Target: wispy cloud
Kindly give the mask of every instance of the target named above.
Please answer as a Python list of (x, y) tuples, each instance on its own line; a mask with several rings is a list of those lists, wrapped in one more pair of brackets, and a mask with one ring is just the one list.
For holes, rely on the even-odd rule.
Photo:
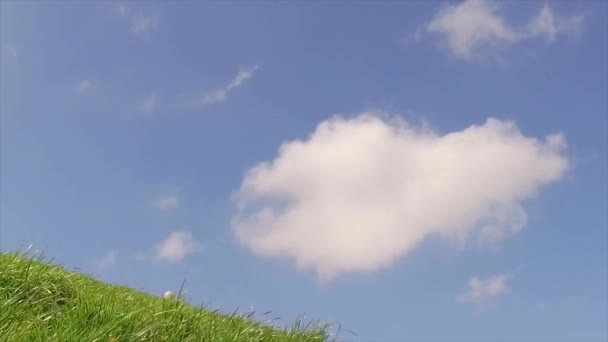
[(78, 84), (77, 89), (77, 90), (80, 94), (81, 93), (85, 92), (91, 88), (92, 84), (92, 82), (88, 80), (83, 80)]
[(169, 262), (177, 262), (182, 260), (188, 256), (198, 253), (202, 250), (202, 245), (194, 239), (192, 233), (188, 231), (175, 231), (157, 245), (155, 253), (157, 260)]
[(534, 305), (535, 309), (539, 310), (542, 312), (549, 312), (561, 309), (572, 310), (573, 306), (577, 306), (581, 304), (584, 300), (581, 296), (569, 296), (559, 299), (550, 300), (540, 299), (535, 301)]
[(232, 228), (237, 240), (258, 256), (291, 258), (300, 269), (314, 269), (322, 281), (344, 273), (370, 271), (388, 267), (412, 251), (426, 238), (437, 237), (460, 243), (472, 240), (495, 243), (521, 230), (526, 222), (526, 214), (520, 202), (536, 193), (544, 186), (562, 178), (568, 168), (568, 160), (564, 154), (565, 140), (561, 134), (550, 135), (543, 139), (524, 136), (513, 123), (490, 118), (483, 124), (442, 135), (381, 113), (365, 113), (351, 118), (336, 117), (320, 123), (308, 138), (284, 143), (273, 160), (261, 162), (247, 172), (235, 197), (238, 211), (232, 220)]
[(100, 271), (104, 271), (106, 270), (115, 264), (117, 260), (118, 254), (115, 250), (109, 250), (102, 258), (102, 259), (98, 261), (97, 265), (97, 269)]
[(427, 28), (428, 32), (439, 34), (444, 36), (448, 44), (449, 48), (455, 55), (464, 59), (470, 59), (479, 48), (485, 45), (495, 45), (503, 43), (510, 43), (520, 39), (519, 35), (507, 24), (502, 16), (498, 14), (499, 5), (496, 3), (484, 0), (469, 0), (456, 5), (452, 5), (442, 9), (438, 15), (428, 24)]
[(505, 16), (501, 13), (504, 3), (487, 0), (467, 0), (457, 4), (453, 4), (443, 7), (428, 24), (420, 27), (408, 38), (408, 42), (419, 41), (425, 33), (440, 37), (448, 49), (455, 57), (465, 60), (473, 60), (494, 49), (507, 47), (527, 39), (538, 37), (545, 37), (551, 44), (559, 35), (580, 32), (585, 18), (582, 14), (573, 14), (564, 18), (555, 14), (547, 2), (543, 6), (535, 17), (527, 24), (521, 27), (515, 27), (507, 22)]
[(131, 22), (131, 30), (136, 36), (141, 37), (148, 37), (153, 30), (157, 27), (160, 20), (160, 16), (148, 16), (141, 14), (139, 14), (132, 17)]
[(509, 291), (508, 281), (510, 280), (511, 276), (507, 274), (501, 274), (481, 279), (478, 277), (472, 277), (469, 282), (469, 289), (464, 293), (457, 296), (456, 301), (462, 304), (471, 304), (475, 306), (476, 310), (481, 311), (487, 308), (493, 301), (502, 296), (506, 295)]
[(180, 201), (176, 190), (172, 189), (172, 190), (165, 194), (157, 197), (154, 201), (153, 204), (156, 209), (160, 211), (169, 211), (177, 209), (180, 205)]
[(156, 110), (157, 102), (157, 95), (155, 92), (151, 92), (148, 96), (141, 101), (137, 106), (137, 111), (144, 113), (152, 113)]
[(17, 45), (13, 44), (3, 44), (2, 47), (2, 49), (6, 51), (10, 57), (11, 56), (13, 58), (17, 58), (19, 55), (19, 49)]
[(115, 5), (117, 13), (121, 16), (130, 18), (130, 28), (132, 32), (135, 36), (143, 38), (148, 37), (151, 33), (158, 25), (160, 21), (160, 16), (156, 15), (145, 15), (141, 13), (135, 13), (129, 6), (124, 3), (119, 3)]
[(241, 68), (232, 81), (226, 86), (216, 89), (202, 92), (202, 93), (192, 96), (186, 96), (184, 102), (188, 107), (199, 108), (210, 104), (219, 103), (226, 101), (231, 93), (233, 91), (244, 84), (247, 81), (252, 78), (259, 68), (258, 64)]
[(120, 3), (116, 5), (116, 9), (121, 16), (126, 16), (129, 12), (129, 8), (126, 4), (122, 3)]
[(555, 15), (547, 2), (545, 2), (535, 19), (528, 24), (527, 31), (530, 37), (537, 36), (544, 37), (550, 44), (560, 35), (568, 34), (571, 35), (577, 35), (581, 33), (584, 22), (584, 15), (580, 13), (576, 13), (566, 17), (562, 17)]

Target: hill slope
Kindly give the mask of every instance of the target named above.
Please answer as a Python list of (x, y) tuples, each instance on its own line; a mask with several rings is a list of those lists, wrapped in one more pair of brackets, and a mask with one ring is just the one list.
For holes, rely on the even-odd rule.
[(109, 285), (82, 274), (71, 272), (36, 258), (26, 257), (18, 253), (0, 254), (0, 341), (113, 341), (274, 341), (278, 342), (327, 341), (324, 327), (301, 328), (298, 321), (290, 331), (281, 331), (253, 321), (243, 316), (221, 314), (192, 306), (181, 300), (163, 299), (125, 287)]

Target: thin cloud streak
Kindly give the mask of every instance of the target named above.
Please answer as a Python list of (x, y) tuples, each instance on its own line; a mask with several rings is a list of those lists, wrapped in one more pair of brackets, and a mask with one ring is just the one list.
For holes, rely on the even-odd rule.
[(233, 91), (240, 87), (253, 77), (259, 68), (258, 64), (241, 68), (232, 81), (227, 85), (223, 87), (209, 91), (205, 91), (198, 95), (182, 97), (183, 101), (182, 102), (188, 107), (194, 109), (199, 109), (208, 105), (225, 102)]

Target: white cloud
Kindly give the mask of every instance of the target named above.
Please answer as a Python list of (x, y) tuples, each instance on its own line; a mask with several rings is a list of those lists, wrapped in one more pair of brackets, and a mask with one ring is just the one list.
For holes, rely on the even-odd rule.
[(109, 250), (104, 256), (97, 264), (97, 268), (99, 271), (103, 271), (107, 269), (116, 263), (117, 258), (118, 254), (115, 250)]
[(210, 91), (206, 91), (201, 94), (188, 98), (186, 102), (188, 106), (198, 108), (215, 103), (220, 103), (226, 101), (232, 91), (241, 86), (248, 80), (254, 76), (255, 72), (259, 69), (258, 65), (249, 66), (241, 68), (233, 80), (226, 86)]
[[(579, 32), (582, 26), (584, 17), (580, 14), (574, 14), (569, 17), (559, 17), (554, 14), (548, 3), (544, 4), (535, 18), (523, 27), (514, 27), (508, 24), (501, 10), (503, 3), (486, 0), (467, 0), (460, 3), (446, 6), (441, 9), (426, 27), (426, 32), (437, 35), (442, 37), (448, 48), (456, 57), (466, 60), (471, 60), (494, 48), (509, 46), (526, 39), (543, 36), (551, 43), (558, 34)], [(420, 41), (421, 33), (417, 32), (414, 36)]]
[(162, 211), (169, 211), (177, 209), (179, 207), (180, 203), (177, 193), (173, 192), (172, 193), (160, 196), (154, 200), (154, 207), (159, 210)]
[(568, 17), (560, 17), (555, 15), (549, 5), (545, 3), (534, 20), (531, 21), (528, 26), (528, 32), (530, 36), (544, 36), (546, 40), (550, 43), (554, 41), (559, 34), (579, 34), (582, 29), (584, 21), (584, 16), (581, 14), (574, 14)]
[(518, 231), (525, 225), (526, 215), (520, 202), (534, 194), (543, 186), (561, 179), (568, 167), (568, 159), (564, 156), (565, 140), (561, 134), (554, 134), (542, 139), (524, 136), (513, 123), (490, 118), (482, 125), (474, 125), (460, 131), (439, 135), (427, 128), (413, 126), (402, 120), (372, 113), (364, 113), (352, 118), (335, 117), (321, 123), (307, 140), (286, 142), (280, 148), (274, 160), (260, 163), (247, 172), (238, 191), (234, 196), (239, 210), (232, 220), (232, 226), (236, 239), (258, 256), (291, 258), (300, 269), (315, 269), (320, 280), (327, 280), (342, 273), (370, 271), (387, 267), (409, 253), (425, 239), (435, 237), (462, 243), (472, 240), (495, 242)]
[(510, 279), (510, 275), (502, 274), (481, 279), (477, 277), (473, 277), (469, 282), (469, 289), (464, 293), (456, 297), (457, 302), (462, 304), (469, 303), (474, 305), (477, 310), (484, 310), (488, 305), (501, 296), (505, 295), (509, 292), (508, 281)]
[(191, 232), (187, 231), (178, 231), (172, 233), (164, 240), (157, 245), (156, 250), (156, 258), (161, 261), (173, 262), (177, 262), (182, 260), (188, 256), (200, 252), (203, 246), (194, 239)]
[(147, 113), (151, 113), (155, 111), (156, 110), (157, 98), (157, 94), (153, 92), (152, 92), (144, 99), (138, 104), (137, 109), (140, 112)]
[(116, 8), (118, 12), (121, 16), (124, 16), (128, 14), (129, 12), (129, 8), (126, 4), (122, 3), (118, 3), (120, 4), (117, 4)]
[(153, 29), (155, 29), (159, 22), (159, 16), (147, 16), (139, 14), (132, 17), (131, 24), (131, 30), (136, 36), (141, 37), (146, 37), (150, 34)]
[(156, 15), (145, 15), (141, 13), (133, 14), (136, 11), (132, 11), (125, 3), (118, 3), (116, 6), (116, 10), (120, 16), (130, 18), (130, 28), (132, 32), (135, 36), (144, 38), (149, 36), (154, 29), (158, 26), (160, 20), (160, 16)]
[(406, 36), (406, 37), (402, 39), (402, 41), (405, 45), (409, 45), (417, 43), (423, 38), (423, 36), (425, 29), (423, 26), (418, 26), (415, 31), (414, 31)]
[(513, 42), (519, 38), (517, 34), (505, 23), (503, 18), (497, 14), (498, 6), (490, 1), (480, 0), (468, 0), (457, 5), (453, 5), (443, 8), (429, 24), (427, 30), (432, 33), (436, 33), (444, 35), (451, 51), (457, 56), (466, 59), (470, 59), (475, 51), (481, 46), (489, 44), (495, 44)]
[(13, 58), (17, 58), (19, 55), (19, 49), (17, 45), (13, 44), (5, 44), (1, 46), (3, 47), (3, 49)]
[(82, 80), (78, 85), (77, 87), (77, 91), (81, 93), (86, 92), (92, 85), (91, 81), (87, 80)]

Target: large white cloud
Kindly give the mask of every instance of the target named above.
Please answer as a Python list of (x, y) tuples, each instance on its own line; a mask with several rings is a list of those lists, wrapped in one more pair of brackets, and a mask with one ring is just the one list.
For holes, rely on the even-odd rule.
[(322, 281), (346, 272), (369, 271), (387, 267), (411, 251), (424, 239), (435, 236), (454, 241), (466, 242), (471, 239), (496, 241), (522, 228), (527, 218), (520, 202), (535, 193), (542, 185), (561, 179), (569, 166), (564, 154), (565, 140), (561, 134), (554, 134), (542, 139), (523, 136), (514, 124), (490, 118), (482, 125), (473, 125), (461, 131), (440, 135), (428, 129), (415, 127), (402, 120), (372, 113), (365, 113), (351, 118), (335, 117), (321, 123), (306, 141), (284, 142), (274, 160), (260, 163), (247, 172), (235, 197), (239, 209), (232, 220), (232, 227), (237, 240), (258, 256), (291, 258), (300, 269), (314, 269)]

